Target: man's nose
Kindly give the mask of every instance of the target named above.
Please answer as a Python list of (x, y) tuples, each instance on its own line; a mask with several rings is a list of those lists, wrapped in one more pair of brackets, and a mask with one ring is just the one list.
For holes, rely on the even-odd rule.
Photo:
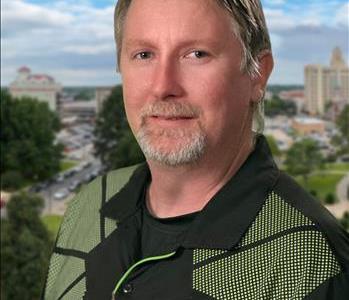
[(176, 62), (169, 60), (159, 62), (154, 71), (152, 86), (152, 90), (154, 95), (157, 100), (168, 100), (180, 97), (184, 92), (183, 88), (181, 84), (181, 77), (180, 73), (179, 66)]

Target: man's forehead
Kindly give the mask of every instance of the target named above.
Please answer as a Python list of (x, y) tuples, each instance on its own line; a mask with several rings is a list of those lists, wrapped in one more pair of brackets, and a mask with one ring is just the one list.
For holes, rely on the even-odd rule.
[[(219, 5), (220, 1), (216, 0), (132, 0), (129, 8), (127, 14), (126, 19), (136, 11), (138, 17), (146, 16), (149, 17), (150, 15), (152, 20), (162, 20), (160, 19), (169, 20), (174, 16), (174, 12), (180, 10), (184, 13), (192, 8), (195, 8), (195, 11), (191, 11), (192, 17), (203, 15), (204, 12), (214, 12), (220, 14), (228, 12), (223, 9), (223, 5)], [(156, 13), (163, 8), (162, 14)], [(166, 9), (171, 8), (171, 11)]]
[(214, 0), (136, 0), (134, 5), (131, 6), (127, 14), (124, 26), (124, 32), (127, 37), (128, 42), (134, 44), (135, 42), (146, 44), (148, 37), (155, 38), (161, 33), (181, 37), (186, 43), (197, 44), (201, 42), (214, 43), (221, 37), (216, 35), (220, 33), (232, 32), (231, 20), (229, 14), (216, 4), (213, 7), (212, 3), (218, 2)]

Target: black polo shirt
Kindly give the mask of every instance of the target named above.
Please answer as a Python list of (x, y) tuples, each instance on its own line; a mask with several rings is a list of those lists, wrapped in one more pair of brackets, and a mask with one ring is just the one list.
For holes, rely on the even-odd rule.
[[(111, 299), (114, 289), (116, 299), (318, 299), (347, 299), (349, 294), (349, 236), (326, 210), (289, 177), (278, 170), (273, 160), (265, 138), (261, 135), (257, 140), (256, 147), (239, 170), (209, 202), (190, 224), (184, 234), (179, 236), (173, 243), (161, 243), (143, 258), (142, 251), (142, 195), (145, 185), (150, 179), (150, 173), (147, 165), (140, 166), (134, 173), (126, 185), (117, 193), (108, 197), (108, 183), (111, 179), (106, 178), (94, 186), (101, 186), (100, 241), (94, 246), (79, 254), (84, 263), (85, 269), (76, 280), (59, 293), (64, 296), (84, 292), (84, 299)], [(54, 251), (60, 255), (75, 255), (63, 247), (66, 243), (60, 242)], [(113, 219), (117, 226), (107, 236), (104, 231), (105, 224)], [(54, 286), (54, 281), (49, 274), (50, 286)], [(50, 295), (50, 290), (46, 291), (46, 295)]]

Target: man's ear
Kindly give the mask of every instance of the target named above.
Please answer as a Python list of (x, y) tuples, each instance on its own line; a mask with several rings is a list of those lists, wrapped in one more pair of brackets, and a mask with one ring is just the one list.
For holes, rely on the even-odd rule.
[(265, 50), (260, 53), (257, 58), (258, 59), (259, 69), (259, 74), (255, 75), (252, 79), (252, 84), (253, 88), (252, 95), (251, 99), (252, 103), (256, 103), (260, 101), (264, 94), (267, 82), (270, 75), (272, 71), (274, 63), (272, 54), (270, 50)]

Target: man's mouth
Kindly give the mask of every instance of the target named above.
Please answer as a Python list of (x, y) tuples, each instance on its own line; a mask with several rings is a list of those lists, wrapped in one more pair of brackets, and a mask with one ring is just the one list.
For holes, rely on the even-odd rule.
[(171, 126), (177, 126), (181, 127), (185, 126), (189, 126), (189, 122), (192, 122), (195, 118), (194, 116), (182, 115), (151, 115), (147, 118), (150, 123), (152, 123), (156, 126), (164, 127)]
[(180, 120), (188, 120), (193, 119), (193, 116), (164, 116), (158, 115), (154, 115), (152, 116), (151, 117), (151, 118), (165, 120), (173, 121)]

